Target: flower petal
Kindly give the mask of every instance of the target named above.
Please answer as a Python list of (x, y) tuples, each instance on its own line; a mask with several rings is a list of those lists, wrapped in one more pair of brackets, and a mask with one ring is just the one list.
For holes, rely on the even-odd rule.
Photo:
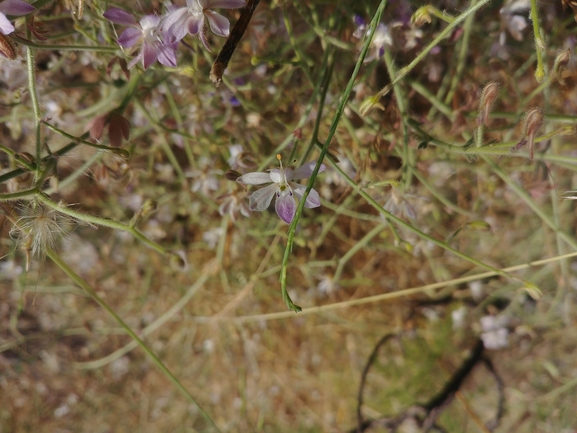
[(111, 7), (105, 12), (104, 12), (103, 16), (114, 23), (121, 25), (130, 26), (136, 26), (137, 22), (133, 16), (127, 12), (119, 8)]
[[(320, 198), (318, 193), (315, 189), (311, 189), (309, 193), (305, 202), (305, 208), (315, 208), (321, 206)], [(293, 189), (294, 193), (299, 200), (303, 197), (304, 193), (306, 190), (306, 185), (300, 185), (292, 183), (290, 185)]]
[(158, 46), (158, 61), (163, 65), (171, 67), (176, 67), (177, 65), (176, 54), (175, 50), (168, 46), (162, 44)]
[(126, 48), (134, 47), (142, 38), (142, 31), (136, 28), (127, 28), (121, 35), (118, 39), (118, 44)]
[(237, 183), (238, 182), (249, 185), (257, 185), (272, 182), (270, 173), (258, 172), (252, 172), (243, 175), (237, 179)]
[(10, 15), (17, 16), (25, 15), (35, 11), (37, 9), (29, 4), (21, 0), (4, 0), (0, 5), (0, 12), (4, 14)]
[[(309, 162), (304, 164), (300, 167), (295, 170), (293, 174), (292, 179), (301, 179), (310, 177), (316, 165), (317, 161), (311, 161)], [(326, 166), (322, 163), (319, 169), (319, 173), (325, 170)]]
[(249, 206), (250, 210), (257, 211), (264, 211), (269, 207), (272, 200), (278, 188), (276, 184), (273, 184), (268, 186), (254, 192), (250, 197), (249, 202)]
[(290, 224), (295, 215), (296, 209), (296, 203), (291, 190), (288, 194), (282, 194), (277, 197), (275, 205), (275, 209), (278, 215), (285, 223)]
[(3, 13), (0, 13), (0, 33), (4, 34), (5, 35), (11, 34), (15, 29), (13, 25), (11, 23)]
[(151, 44), (144, 43), (142, 49), (143, 66), (145, 70), (151, 65), (158, 59), (159, 51), (157, 47)]
[(219, 36), (226, 37), (230, 34), (230, 23), (227, 18), (217, 13), (210, 10), (204, 10), (204, 13), (208, 20), (211, 28), (212, 32)]

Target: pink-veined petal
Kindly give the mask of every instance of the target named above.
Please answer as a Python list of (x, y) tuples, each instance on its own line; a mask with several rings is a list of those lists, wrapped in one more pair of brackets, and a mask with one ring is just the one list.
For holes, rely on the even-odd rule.
[(257, 185), (272, 182), (270, 173), (258, 172), (252, 172), (243, 175), (237, 179), (237, 183), (238, 182), (249, 185)]
[(123, 47), (128, 48), (135, 46), (142, 38), (142, 30), (135, 28), (127, 28), (121, 35), (118, 39), (118, 43)]
[(278, 195), (276, 199), (275, 208), (277, 214), (285, 223), (290, 224), (295, 215), (296, 209), (296, 203), (292, 191), (288, 187), (284, 194)]
[[(305, 202), (305, 208), (315, 208), (321, 206), (320, 198), (318, 193), (315, 189), (311, 189), (309, 193)], [(296, 184), (291, 183), (291, 188), (292, 186), (295, 196), (301, 200), (306, 190), (306, 185), (302, 185)]]
[(167, 30), (171, 27), (176, 23), (180, 21), (184, 20), (188, 13), (188, 9), (185, 7), (176, 8), (170, 9), (168, 13), (164, 18), (162, 26), (163, 30)]
[(156, 61), (158, 57), (159, 51), (157, 47), (151, 44), (144, 43), (142, 49), (143, 66), (145, 70)]
[(4, 34), (5, 35), (11, 34), (15, 29), (13, 25), (12, 24), (3, 13), (0, 13), (0, 33)]
[(204, 18), (201, 14), (199, 17), (189, 17), (187, 21), (187, 29), (189, 34), (194, 35), (198, 34), (203, 26), (204, 24)]
[(249, 209), (255, 211), (264, 211), (269, 207), (272, 200), (278, 189), (277, 185), (273, 184), (256, 191), (250, 196), (249, 201)]
[[(300, 167), (295, 170), (293, 174), (292, 179), (301, 179), (310, 177), (316, 165), (316, 161), (311, 161), (309, 162), (304, 164)], [(319, 169), (319, 173), (325, 170), (326, 166), (322, 163)]]
[(230, 23), (227, 18), (217, 13), (210, 10), (205, 10), (204, 13), (208, 20), (212, 32), (219, 36), (226, 37), (230, 34)]
[(171, 67), (177, 67), (176, 53), (174, 49), (165, 45), (158, 45), (158, 61), (163, 65)]
[(119, 8), (111, 7), (102, 15), (109, 20), (116, 24), (127, 26), (136, 26), (137, 22), (133, 16), (127, 12)]
[(0, 12), (7, 15), (19, 16), (28, 14), (35, 11), (37, 9), (29, 4), (21, 0), (4, 0), (0, 5)]

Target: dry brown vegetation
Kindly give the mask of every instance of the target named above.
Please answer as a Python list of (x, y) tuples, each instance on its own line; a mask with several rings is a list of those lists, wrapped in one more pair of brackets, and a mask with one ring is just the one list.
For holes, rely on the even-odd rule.
[[(574, 57), (577, 25), (570, 9), (553, 0), (538, 2), (539, 25), (544, 47), (537, 51), (528, 2), (491, 2), (458, 24), (431, 50), (426, 45), (478, 2), (443, 1), (421, 27), (409, 19), (422, 4), (404, 0), (390, 0), (378, 30), (349, 96), (345, 90), (367, 39), (355, 16), (369, 24), (381, 2), (261, 2), (218, 90), (207, 75), (223, 39), (210, 35), (211, 54), (191, 35), (185, 40), (197, 50), (178, 49), (178, 68), (134, 66), (128, 79), (116, 62), (108, 72), (113, 55), (123, 56), (115, 41), (122, 29), (101, 17), (109, 4), (87, 0), (80, 20), (77, 3), (50, 1), (34, 15), (48, 39), (40, 42), (19, 25), (18, 59), (1, 58), (2, 242), (0, 269), (0, 432), (213, 432), (210, 422), (95, 298), (100, 297), (152, 350), (222, 432), (419, 432), (577, 432), (577, 278), (574, 192), (576, 166), (577, 67)], [(324, 162), (328, 168), (313, 181), (323, 206), (302, 211), (287, 266), (287, 293), (304, 311), (290, 312), (283, 301), (279, 279), (290, 230), (271, 209), (244, 217), (239, 207), (255, 189), (226, 179), (236, 145), (242, 145), (239, 174), (278, 167), (277, 152), (287, 166), (313, 149), (307, 160), (317, 160), (333, 125), (337, 125)], [(131, 155), (90, 147), (89, 124), (110, 122), (110, 113), (117, 108), (130, 124), (130, 138), (122, 137), (123, 119), (101, 129), (100, 145), (118, 144)], [(31, 49), (35, 54), (33, 72), (27, 71), (26, 38), (41, 44), (99, 46), (100, 50)], [(138, 17), (165, 10), (159, 2), (117, 3)], [(47, 124), (41, 124), (41, 160), (35, 158), (34, 91)], [(499, 83), (495, 101), (478, 120), (482, 88), (492, 82)], [(362, 114), (362, 104), (402, 73), (392, 90), (373, 101), (383, 106)], [(56, 234), (59, 241), (48, 246), (34, 236), (44, 229)], [(234, 219), (218, 206), (234, 197)], [(465, 372), (455, 387), (442, 391), (460, 369)], [(52, 159), (47, 156), (73, 142), (77, 146)], [(410, 70), (401, 69), (423, 52), (428, 54)], [(343, 117), (333, 119), (342, 97), (346, 102)], [(546, 75), (537, 81), (539, 50)], [(155, 212), (141, 213), (148, 200), (156, 201)], [(220, 11), (235, 24), (239, 11)], [(37, 89), (27, 88), (27, 73), (35, 77)], [(356, 416), (363, 373), (361, 419)], [(37, 186), (15, 201), (11, 195)], [(568, 64), (553, 63), (565, 52)], [(533, 159), (528, 148), (534, 135)]]

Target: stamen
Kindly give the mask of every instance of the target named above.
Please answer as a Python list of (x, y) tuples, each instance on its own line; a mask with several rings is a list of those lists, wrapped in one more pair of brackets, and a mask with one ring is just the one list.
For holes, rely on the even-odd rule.
[(277, 154), (276, 157), (280, 164), (281, 169), (283, 168), (282, 163), (282, 156), (281, 154)]

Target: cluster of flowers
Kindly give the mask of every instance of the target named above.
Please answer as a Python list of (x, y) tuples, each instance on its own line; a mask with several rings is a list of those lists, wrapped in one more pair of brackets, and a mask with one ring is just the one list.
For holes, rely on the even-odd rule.
[(186, 6), (182, 7), (170, 6), (165, 15), (146, 15), (138, 21), (129, 13), (119, 8), (113, 7), (104, 12), (104, 17), (116, 24), (128, 27), (118, 38), (118, 44), (125, 48), (141, 48), (138, 54), (129, 65), (129, 69), (141, 60), (144, 70), (157, 61), (166, 66), (174, 67), (177, 65), (176, 52), (179, 42), (188, 34), (199, 37), (205, 48), (210, 51), (204, 22), (207, 21), (213, 33), (219, 36), (228, 37), (230, 30), (230, 24), (227, 18), (213, 11), (212, 8), (236, 9), (245, 6), (245, 0), (186, 0)]

